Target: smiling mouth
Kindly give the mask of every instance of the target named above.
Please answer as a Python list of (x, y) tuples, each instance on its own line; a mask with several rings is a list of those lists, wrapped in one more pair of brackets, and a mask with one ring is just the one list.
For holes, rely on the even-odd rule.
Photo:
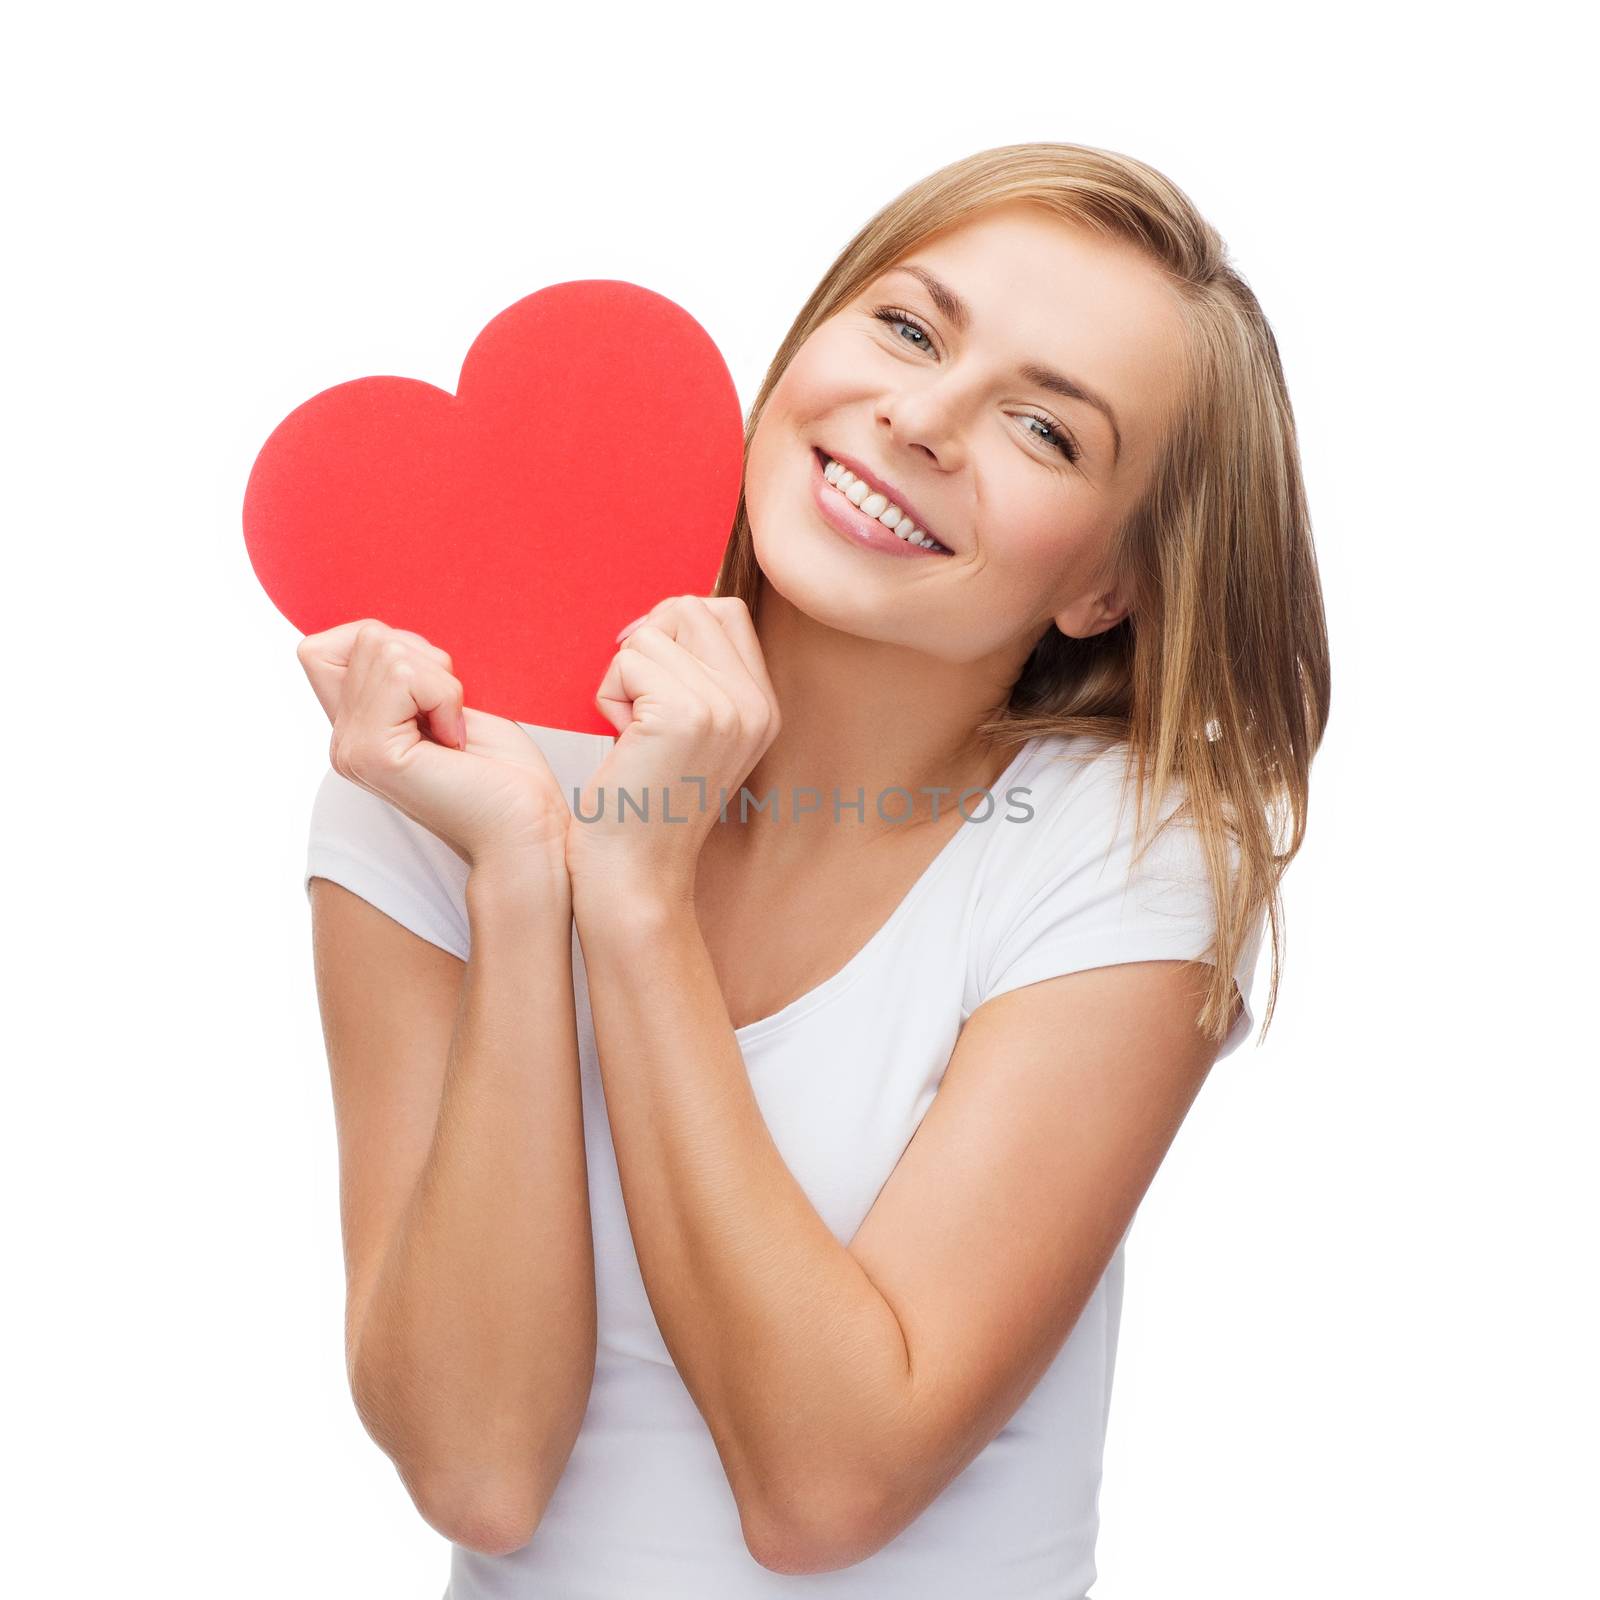
[(862, 516), (879, 524), (909, 549), (922, 550), (930, 554), (949, 555), (953, 552), (915, 523), (902, 508), (819, 447), (812, 451), (821, 465), (826, 485), (848, 502)]

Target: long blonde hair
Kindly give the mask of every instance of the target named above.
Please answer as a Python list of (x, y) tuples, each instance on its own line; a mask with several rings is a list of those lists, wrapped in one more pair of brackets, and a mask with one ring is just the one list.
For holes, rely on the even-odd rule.
[[(1079, 736), (1094, 750), (1125, 746), (1127, 781), (1135, 789), (1137, 854), (1152, 844), (1150, 799), (1180, 783), (1183, 802), (1167, 820), (1191, 820), (1203, 841), (1216, 915), (1213, 975), (1198, 1021), (1219, 1042), (1230, 1015), (1235, 961), (1264, 904), (1271, 918), (1272, 974), (1263, 1034), (1275, 1008), (1280, 966), (1280, 879), (1304, 840), (1311, 762), (1327, 726), (1330, 682), (1326, 625), (1292, 410), (1274, 337), (1254, 294), (1227, 259), (1223, 241), (1170, 179), (1128, 155), (1072, 144), (1026, 143), (992, 148), (950, 164), (911, 186), (874, 215), (844, 247), (799, 313), (769, 366), (746, 426), (745, 455), (773, 387), (813, 330), (924, 241), (992, 206), (1019, 200), (1139, 247), (1176, 288), (1185, 314), (1184, 397), (1157, 461), (1148, 490), (1111, 540), (1104, 578), (1128, 584), (1132, 611), (1120, 624), (1092, 638), (1076, 640), (1051, 627), (1032, 652), (1000, 713), (976, 730), (979, 738), (1007, 748), (1040, 734)], [(742, 493), (713, 594), (742, 597), (754, 613), (762, 581)]]

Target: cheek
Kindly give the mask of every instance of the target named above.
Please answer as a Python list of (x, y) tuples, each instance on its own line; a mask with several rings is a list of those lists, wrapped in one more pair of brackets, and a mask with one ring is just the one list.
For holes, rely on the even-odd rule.
[(791, 364), (769, 395), (752, 438), (749, 465), (752, 472), (760, 461), (775, 461), (786, 446), (793, 443), (795, 434), (807, 427), (807, 419), (817, 408), (808, 391), (805, 374)]
[(769, 398), (769, 404), (780, 404), (788, 414), (802, 420), (839, 403), (850, 391), (852, 366), (837, 330), (826, 324), (813, 332), (790, 361)]
[(1055, 609), (1062, 601), (1091, 583), (1109, 546), (1110, 533), (1103, 506), (1057, 482), (1049, 493), (1021, 492), (985, 506), (983, 519), (986, 578), (996, 595), (1029, 612)]
[(1091, 514), (1080, 498), (1057, 482), (1041, 486), (1024, 483), (1011, 485), (1004, 495), (993, 495), (982, 509), (983, 541), (992, 564), (1016, 575), (1024, 581), (1030, 573), (1047, 582), (1066, 568), (1085, 547), (1094, 543), (1094, 529), (1087, 523)]
[(791, 541), (783, 536), (794, 529), (797, 520), (806, 516), (809, 502), (811, 455), (800, 439), (801, 422), (773, 403), (780, 398), (775, 389), (752, 437), (743, 478), (743, 495), (754, 542), (765, 566), (768, 553), (775, 551), (781, 561), (782, 548)]

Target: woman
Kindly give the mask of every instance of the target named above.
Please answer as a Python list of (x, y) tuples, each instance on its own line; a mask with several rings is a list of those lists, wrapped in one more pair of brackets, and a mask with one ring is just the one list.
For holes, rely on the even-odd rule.
[(1249, 982), (1270, 916), (1276, 977), (1279, 878), (1303, 838), (1309, 768), (1328, 715), (1326, 635), (1289, 405), (1271, 332), (1214, 233), (1166, 178), (1127, 156), (1060, 144), (985, 151), (915, 184), (856, 235), (801, 312), (751, 409), (742, 500), (714, 596), (670, 596), (626, 630), (596, 695), (618, 738), (529, 730), (465, 707), (447, 656), (423, 639), (368, 619), (304, 640), (299, 654), (335, 727), (306, 867), (340, 1142), (351, 1386), (361, 1415), (428, 1521), (453, 1541), (450, 1596), (1082, 1596), (1093, 1581), (1098, 1489), (1128, 1225), (1208, 1069), (1250, 1031)]

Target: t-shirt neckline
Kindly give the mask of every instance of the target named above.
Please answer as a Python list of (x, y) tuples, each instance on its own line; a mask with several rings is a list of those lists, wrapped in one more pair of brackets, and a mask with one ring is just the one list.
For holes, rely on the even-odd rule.
[[(982, 828), (984, 823), (965, 818), (882, 924), (838, 971), (778, 1010), (733, 1030), (736, 1040), (742, 1045), (752, 1043), (797, 1022), (818, 1008), (843, 994), (863, 973), (873, 953), (888, 940), (964, 844), (966, 837)], [(1037, 734), (1024, 742), (1004, 771), (987, 790), (1004, 800), (1007, 785), (1020, 771), (1039, 742)]]

